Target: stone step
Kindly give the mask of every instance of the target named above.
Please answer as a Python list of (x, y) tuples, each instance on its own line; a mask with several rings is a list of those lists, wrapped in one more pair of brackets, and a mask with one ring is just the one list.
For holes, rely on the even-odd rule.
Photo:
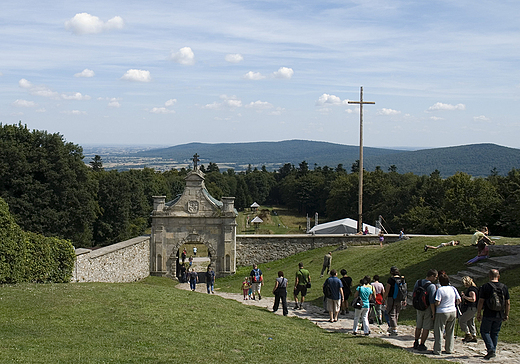
[(498, 264), (503, 265), (508, 268), (514, 267), (520, 265), (520, 256), (518, 255), (510, 255), (506, 256), (494, 257), (488, 259), (488, 261), (491, 261)]
[(473, 273), (473, 275), (471, 276), (474, 280), (482, 277), (487, 276), (490, 268), (487, 268), (477, 265), (473, 266), (470, 266), (466, 268), (467, 270)]

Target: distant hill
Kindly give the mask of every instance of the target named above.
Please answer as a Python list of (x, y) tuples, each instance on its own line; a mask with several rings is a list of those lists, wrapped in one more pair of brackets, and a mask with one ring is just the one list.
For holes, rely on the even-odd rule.
[[(312, 170), (315, 164), (334, 168), (341, 163), (348, 172), (352, 164), (359, 159), (359, 147), (331, 143), (300, 140), (290, 140), (276, 142), (226, 143), (215, 144), (199, 143), (191, 143), (164, 148), (147, 150), (136, 153), (127, 154), (128, 157), (151, 158), (174, 161), (178, 163), (190, 163), (194, 154), (199, 153), (202, 164), (215, 163), (221, 166), (243, 170), (249, 163), (254, 167), (265, 165), (271, 170), (278, 168), (286, 163), (290, 163), (296, 165), (305, 160)], [(504, 175), (513, 168), (520, 168), (520, 149), (509, 148), (493, 144), (474, 144), (470, 145), (409, 151), (368, 147), (364, 148), (364, 168), (370, 171), (379, 166), (385, 171), (392, 165), (396, 166), (399, 173), (411, 172), (419, 175), (429, 174), (438, 169), (444, 177), (452, 175), (458, 171), (465, 172), (473, 176), (488, 176), (495, 167), (499, 174)]]

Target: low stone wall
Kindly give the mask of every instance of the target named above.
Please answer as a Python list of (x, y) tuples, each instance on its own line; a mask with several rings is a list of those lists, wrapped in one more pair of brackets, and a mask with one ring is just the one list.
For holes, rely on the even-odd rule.
[[(251, 265), (255, 263), (264, 263), (287, 257), (306, 250), (329, 246), (339, 246), (343, 249), (349, 246), (360, 245), (374, 245), (379, 244), (379, 237), (375, 235), (337, 235), (339, 234), (321, 235), (300, 234), (298, 235), (236, 235), (236, 247), (237, 265)], [(385, 243), (395, 242), (398, 238), (398, 235), (385, 235)]]
[(129, 240), (94, 250), (88, 249), (76, 249), (76, 259), (72, 281), (77, 282), (130, 282), (139, 280), (149, 276), (150, 270), (150, 236), (140, 236)]

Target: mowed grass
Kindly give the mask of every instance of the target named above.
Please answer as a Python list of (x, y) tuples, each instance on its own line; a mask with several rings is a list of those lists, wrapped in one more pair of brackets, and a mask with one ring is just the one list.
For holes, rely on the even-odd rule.
[[(305, 233), (306, 225), (306, 216), (301, 216), (296, 212), (282, 207), (272, 206), (262, 206), (256, 211), (249, 209), (239, 212), (239, 216), (237, 218), (237, 234), (300, 234)], [(262, 217), (264, 222), (257, 225), (256, 227), (252, 225), (247, 226), (247, 216), (251, 220), (256, 216), (261, 215), (265, 209), (270, 211), (268, 218)]]
[(414, 355), (374, 338), (354, 337), (338, 333), (328, 333), (306, 320), (275, 315), (263, 309), (244, 305), (221, 297), (176, 289), (174, 282), (166, 278), (150, 277), (141, 282), (116, 284), (94, 283), (62, 284), (24, 284), (0, 287), (0, 362), (5, 363), (266, 363), (433, 363), (437, 362), (421, 356)]
[[(440, 237), (417, 237), (385, 245), (381, 248), (377, 246), (354, 247), (335, 251), (336, 247), (326, 247), (308, 251), (280, 260), (259, 265), (264, 275), (264, 281), (265, 285), (262, 289), (262, 293), (267, 296), (272, 296), (272, 291), (278, 271), (283, 271), (292, 285), (298, 268), (298, 262), (303, 262), (305, 268), (311, 272), (312, 287), (309, 291), (306, 300), (316, 305), (322, 306), (322, 286), (327, 276), (319, 278), (324, 256), (328, 251), (333, 251), (332, 267), (338, 271), (345, 268), (353, 279), (354, 286), (366, 275), (373, 277), (377, 273), (381, 278), (381, 282), (386, 284), (391, 266), (396, 265), (405, 277), (411, 291), (416, 280), (425, 277), (427, 271), (431, 268), (445, 271), (449, 274), (454, 274), (466, 268), (464, 263), (478, 254), (476, 248), (470, 246), (471, 235)], [(500, 341), (520, 342), (520, 268), (502, 273), (501, 281), (507, 284), (510, 290), (511, 300), (511, 317), (509, 321), (504, 323), (500, 335)], [(239, 293), (242, 281), (245, 276), (249, 276), (252, 266), (238, 267), (236, 275), (216, 280), (217, 287), (226, 291)], [(461, 246), (443, 248), (424, 252), (424, 245), (436, 245), (453, 239), (461, 241)], [(404, 324), (415, 325), (415, 310), (411, 307), (401, 312), (400, 323)], [(505, 244), (516, 245), (520, 244), (520, 238), (503, 238), (497, 241), (498, 245)], [(488, 280), (484, 279), (476, 282), (482, 284)], [(292, 294), (288, 293), (291, 301)]]

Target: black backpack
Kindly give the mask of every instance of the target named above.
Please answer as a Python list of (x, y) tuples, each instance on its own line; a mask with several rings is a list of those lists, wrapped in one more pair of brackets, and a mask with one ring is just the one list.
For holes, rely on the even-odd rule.
[(394, 301), (406, 301), (407, 295), (407, 285), (404, 279), (404, 277), (394, 277), (394, 281), (395, 281), (393, 297)]
[(418, 285), (418, 286), (413, 292), (413, 296), (412, 300), (414, 308), (421, 311), (425, 311), (430, 305), (429, 297), (427, 288), (433, 283), (428, 283), (423, 285)]
[(327, 279), (323, 287), (323, 292), (325, 297), (329, 299), (333, 298), (332, 297), (332, 291), (329, 285), (329, 279)]
[(491, 282), (489, 282), (489, 284), (492, 288), (493, 290), (491, 294), (486, 300), (486, 305), (490, 310), (495, 311), (504, 311), (505, 307), (503, 290), (502, 288), (502, 284), (497, 284), (497, 285)]

